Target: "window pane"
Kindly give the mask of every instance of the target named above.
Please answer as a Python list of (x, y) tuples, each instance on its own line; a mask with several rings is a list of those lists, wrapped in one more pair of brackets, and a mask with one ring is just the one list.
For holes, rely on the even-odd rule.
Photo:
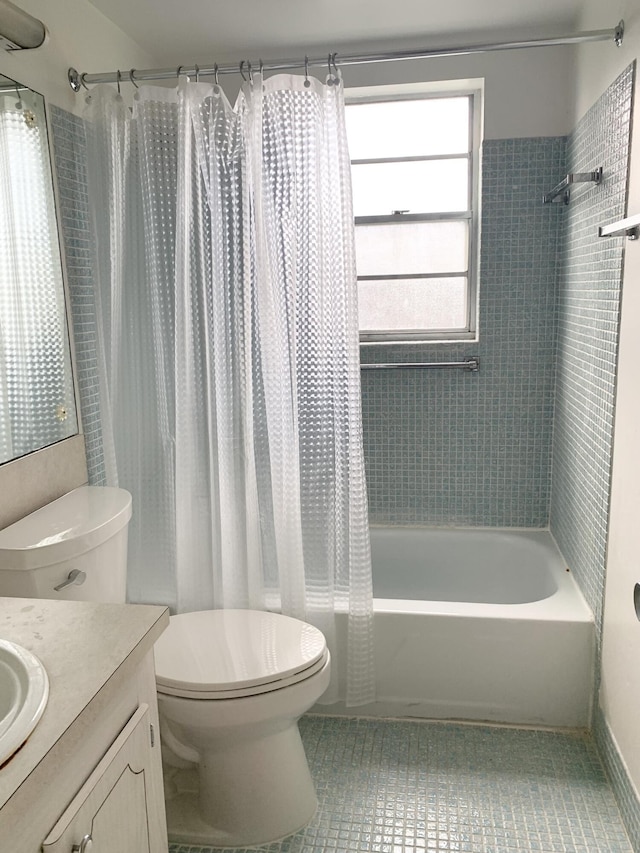
[(419, 213), (464, 211), (468, 209), (468, 159), (352, 165), (352, 175), (354, 210), (354, 216), (389, 215), (398, 210), (413, 213)]
[(374, 276), (456, 272), (466, 272), (467, 266), (468, 221), (453, 222), (417, 222), (365, 225), (357, 225), (355, 231), (357, 272), (359, 276)]
[(351, 159), (364, 159), (461, 153), (469, 151), (469, 120), (470, 98), (465, 97), (389, 101), (346, 105), (347, 132)]
[(452, 330), (464, 330), (467, 326), (467, 278), (453, 278), (437, 279), (427, 279), (360, 281), (358, 286), (360, 332)]

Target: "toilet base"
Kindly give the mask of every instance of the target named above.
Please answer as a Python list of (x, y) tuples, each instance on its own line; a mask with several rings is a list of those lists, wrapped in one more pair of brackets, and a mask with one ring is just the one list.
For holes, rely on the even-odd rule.
[[(225, 750), (210, 753), (198, 768), (182, 769), (165, 766), (165, 792), (169, 841), (227, 848), (274, 842), (294, 833), (308, 824), (316, 812), (317, 800), (296, 724), (286, 730), (267, 738), (256, 756), (255, 743), (247, 745), (245, 763), (236, 745), (232, 752), (233, 768), (225, 758)], [(205, 819), (210, 816), (211, 824)]]
[[(189, 844), (199, 846), (208, 846), (224, 848), (241, 847), (246, 846), (231, 843), (227, 835), (205, 823), (200, 817), (199, 806), (199, 789), (198, 776), (196, 770), (180, 770), (164, 767), (166, 779), (175, 790), (165, 799), (169, 842), (176, 844)], [(284, 836), (271, 840), (277, 842), (307, 825), (314, 815), (311, 815), (309, 819)]]
[[(328, 653), (322, 669), (302, 680), (278, 689), (259, 694), (227, 699), (205, 699), (174, 696), (160, 691), (158, 695), (162, 741), (166, 750), (168, 827), (172, 840), (218, 847), (249, 847), (279, 840), (298, 831), (312, 819), (317, 809), (317, 799), (297, 722), (326, 689), (329, 680), (330, 660)], [(171, 761), (177, 754), (179, 761)]]
[(254, 738), (243, 732), (200, 753), (199, 771), (199, 786), (200, 812), (202, 819), (228, 831), (231, 836), (248, 846), (253, 843), (263, 843), (291, 834), (309, 821), (317, 809), (317, 799), (296, 720), (276, 720), (271, 727), (271, 731)]

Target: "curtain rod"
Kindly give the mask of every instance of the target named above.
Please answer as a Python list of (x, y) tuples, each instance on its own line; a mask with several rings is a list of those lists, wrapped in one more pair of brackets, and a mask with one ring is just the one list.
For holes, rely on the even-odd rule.
[[(622, 19), (615, 28), (590, 31), (573, 35), (499, 43), (494, 43), (436, 49), (421, 49), (365, 54), (341, 55), (332, 52), (326, 56), (293, 60), (258, 61), (254, 68), (263, 71), (280, 71), (318, 67), (354, 65), (417, 59), (425, 59), (484, 53), (496, 51), (575, 44), (611, 40), (619, 47), (622, 43), (624, 34), (624, 23)], [(214, 76), (240, 72), (244, 75), (243, 67), (251, 74), (252, 64), (244, 60), (240, 64), (193, 66), (182, 65), (172, 68), (119, 71), (92, 74), (79, 72), (71, 67), (68, 72), (68, 80), (73, 91), (79, 92), (81, 87), (101, 83), (139, 82), (153, 80), (170, 79), (181, 74), (189, 76)]]

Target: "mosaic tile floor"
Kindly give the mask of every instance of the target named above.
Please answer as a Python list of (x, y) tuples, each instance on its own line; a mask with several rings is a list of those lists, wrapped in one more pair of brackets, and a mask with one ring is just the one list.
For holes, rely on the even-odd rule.
[[(366, 720), (311, 716), (301, 720), (301, 729), (320, 804), (312, 824), (284, 841), (251, 849), (272, 853), (482, 853), (632, 853), (613, 795), (592, 742), (578, 735), (493, 727), (430, 723)], [(172, 844), (169, 853), (218, 853), (214, 848)]]

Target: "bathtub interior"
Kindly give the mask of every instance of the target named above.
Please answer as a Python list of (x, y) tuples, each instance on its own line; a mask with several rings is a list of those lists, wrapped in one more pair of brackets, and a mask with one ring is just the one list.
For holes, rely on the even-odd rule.
[(436, 529), (371, 527), (371, 549), (374, 597), (378, 599), (394, 599), (424, 601), (446, 601), (503, 604), (518, 604), (542, 600), (552, 596), (558, 589), (554, 564), (559, 561), (559, 554), (553, 548), (549, 535), (539, 531), (520, 533), (460, 528)]

